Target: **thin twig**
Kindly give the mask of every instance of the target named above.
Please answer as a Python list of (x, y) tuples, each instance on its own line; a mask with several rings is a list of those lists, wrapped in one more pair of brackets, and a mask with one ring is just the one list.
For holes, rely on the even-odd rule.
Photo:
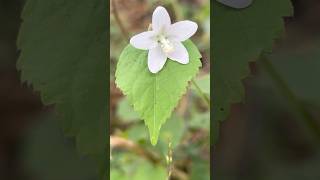
[(121, 33), (123, 37), (126, 40), (124, 41), (128, 41), (129, 39), (129, 34), (126, 30), (126, 29), (123, 24), (119, 16), (117, 7), (115, 1), (116, 0), (111, 0), (112, 11), (116, 22), (122, 33)]
[(169, 138), (168, 148), (168, 152), (166, 156), (167, 169), (168, 173), (167, 176), (167, 180), (170, 180), (171, 174), (172, 176), (173, 166), (172, 162), (173, 160), (173, 156), (172, 143), (170, 139)]
[(134, 142), (121, 137), (115, 136), (110, 136), (110, 145), (111, 149), (118, 148), (126, 149), (130, 150), (139, 155), (145, 158), (155, 164), (160, 163), (161, 159), (161, 158), (157, 156), (153, 153), (146, 150), (145, 150), (138, 145), (134, 143)]

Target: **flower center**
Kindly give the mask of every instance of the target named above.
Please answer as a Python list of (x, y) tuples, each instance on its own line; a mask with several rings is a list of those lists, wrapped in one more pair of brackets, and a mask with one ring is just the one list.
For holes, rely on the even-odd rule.
[(169, 53), (173, 51), (174, 50), (174, 46), (173, 46), (172, 42), (169, 41), (169, 39), (162, 35), (159, 35), (158, 37), (158, 41), (160, 45), (160, 46), (165, 53)]

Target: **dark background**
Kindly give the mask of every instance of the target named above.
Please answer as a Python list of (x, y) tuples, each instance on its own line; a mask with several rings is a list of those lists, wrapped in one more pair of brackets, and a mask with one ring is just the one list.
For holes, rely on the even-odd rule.
[(15, 66), (18, 56), (18, 52), (16, 48), (16, 41), (20, 23), (20, 14), (23, 4), (23, 0), (1, 0), (0, 3), (0, 179), (16, 179), (20, 178), (22, 174), (21, 159), (20, 155), (23, 144), (24, 131), (31, 122), (33, 115), (41, 111), (42, 107), (39, 97), (29, 89), (20, 83), (19, 78), (19, 74), (16, 69)]
[[(214, 179), (231, 180), (269, 179), (276, 180), (288, 179), (292, 180), (299, 179), (315, 180), (320, 179), (320, 157), (319, 150), (320, 138), (317, 133), (319, 128), (320, 108), (320, 87), (319, 83), (320, 71), (320, 0), (294, 0), (295, 14), (294, 18), (286, 18), (287, 33), (283, 39), (276, 42), (274, 54), (268, 57), (291, 92), (286, 91), (274, 81), (266, 71), (263, 63), (256, 63), (250, 64), (253, 75), (245, 80), (246, 92), (246, 99), (244, 104), (234, 105), (230, 117), (222, 124), (220, 138), (213, 155), (214, 167), (213, 175)], [(71, 162), (68, 167), (79, 164), (75, 157), (70, 159), (73, 141), (59, 137), (63, 144), (70, 148), (66, 151), (62, 151), (61, 156), (67, 155), (57, 163), (46, 164), (46, 157), (54, 155), (55, 150), (43, 147), (53, 143), (41, 144), (50, 141), (49, 131), (40, 131), (37, 137), (46, 137), (44, 141), (37, 140), (39, 148), (31, 148), (38, 158), (42, 152), (43, 161), (31, 165), (25, 164), (37, 158), (29, 158), (31, 153), (24, 153), (36, 140), (28, 140), (39, 124), (47, 127), (45, 121), (51, 117), (51, 108), (42, 106), (38, 95), (31, 90), (26, 84), (21, 84), (15, 65), (19, 54), (16, 48), (16, 40), (21, 21), (20, 14), (24, 0), (0, 0), (0, 179), (8, 180), (29, 179), (49, 179), (48, 176), (34, 172), (46, 172), (41, 166), (45, 166), (54, 171), (45, 173), (60, 173), (61, 176), (51, 177), (51, 179), (62, 179), (61, 177), (72, 179), (95, 179), (94, 175), (90, 172), (77, 178), (75, 174), (80, 173), (79, 168), (88, 169), (83, 166), (75, 168), (74, 172), (64, 172), (60, 170), (56, 170), (59, 165), (64, 164), (63, 159), (67, 162)], [(307, 124), (310, 120), (316, 124), (312, 126)], [(294, 100), (289, 94), (294, 94)], [(36, 167), (30, 171), (29, 167)]]

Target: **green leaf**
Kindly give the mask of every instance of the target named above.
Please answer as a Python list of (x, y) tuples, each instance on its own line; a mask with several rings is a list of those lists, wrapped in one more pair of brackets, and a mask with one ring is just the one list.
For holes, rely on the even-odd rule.
[(117, 112), (117, 116), (122, 119), (121, 120), (127, 121), (131, 121), (138, 120), (139, 119), (139, 115), (134, 111), (133, 110), (133, 109), (127, 99), (128, 98), (122, 98), (118, 103)]
[(144, 140), (142, 141), (146, 141), (148, 139), (148, 135), (146, 131), (146, 126), (145, 128), (144, 124), (140, 123), (139, 124), (135, 124), (135, 125), (129, 128), (128, 129), (126, 132), (127, 138), (135, 142), (138, 142)]
[[(184, 123), (182, 118), (176, 115), (173, 115), (172, 117), (167, 120), (166, 124), (163, 125), (163, 128), (159, 137), (159, 140), (160, 138), (163, 143), (164, 141), (166, 148), (168, 145), (169, 141), (171, 142), (172, 146), (173, 149), (180, 144), (183, 134), (185, 131)], [(167, 152), (166, 150), (165, 152)]]
[(139, 159), (136, 157), (132, 157), (132, 155), (129, 156), (131, 157), (125, 157), (129, 155), (127, 154), (121, 154), (121, 157), (127, 159), (121, 159), (118, 163), (118, 168), (112, 165), (111, 163), (110, 174), (110, 179), (113, 180), (145, 180), (150, 179), (151, 174), (153, 180), (162, 180), (167, 179), (167, 173), (166, 168), (160, 165), (155, 165), (145, 160)]
[(185, 128), (183, 119), (180, 117), (176, 115), (172, 115), (172, 117), (168, 119), (164, 125), (163, 126), (161, 132), (159, 136), (159, 142), (156, 147), (162, 155), (163, 154), (168, 154), (169, 142), (171, 143), (171, 147), (173, 150), (174, 151), (176, 147), (178, 147), (179, 144), (181, 144), (181, 140), (185, 132)]
[(192, 159), (191, 170), (191, 180), (206, 180), (210, 179), (210, 169), (209, 165), (210, 163), (199, 158), (194, 158)]
[(24, 154), (23, 152), (25, 166), (28, 170), (36, 175), (38, 179), (47, 180), (66, 180), (75, 179), (80, 180), (97, 179), (96, 166), (92, 160), (87, 158), (81, 158), (77, 155), (74, 143), (70, 138), (65, 138), (61, 129), (53, 114), (50, 113), (42, 115), (37, 121), (37, 124), (33, 125), (26, 135), (25, 141)]
[[(196, 83), (203, 92), (204, 93), (205, 93), (210, 96), (210, 75), (208, 74), (202, 77), (200, 77), (194, 81), (196, 82)], [(195, 86), (191, 86), (192, 90), (196, 91), (197, 93), (197, 90)]]
[[(314, 38), (302, 44), (298, 43), (292, 43), (289, 39), (294, 38), (301, 41), (306, 38), (300, 33), (292, 33), (287, 41), (283, 41), (282, 43), (273, 54), (268, 57), (273, 65), (275, 69), (287, 84), (288, 86), (301, 102), (307, 104), (315, 106), (320, 106), (320, 85), (318, 82), (318, 77), (320, 77), (320, 70), (319, 72), (320, 64), (320, 39)], [(279, 88), (271, 89), (269, 88), (274, 86), (274, 82), (267, 73), (265, 69), (261, 67), (261, 73), (259, 78), (256, 83), (261, 87), (270, 91), (278, 92)]]
[(192, 128), (204, 129), (209, 131), (210, 125), (210, 112), (208, 111), (204, 112), (193, 112), (191, 115), (191, 119), (189, 123), (189, 126)]
[(107, 165), (106, 162), (108, 156), (106, 153), (108, 136), (107, 135), (107, 94), (107, 90), (108, 80), (106, 71), (107, 45), (106, 37), (107, 33), (107, 1), (103, 0), (71, 1), (60, 0), (48, 1), (28, 0), (25, 6), (22, 16), (23, 22), (20, 31), (18, 41), (18, 46), (21, 52), (17, 67), (21, 72), (21, 79), (31, 84), (35, 90), (40, 92), (42, 100), (45, 105), (54, 105), (61, 118), (65, 133), (71, 136), (75, 136), (78, 150), (81, 154), (89, 154), (95, 157), (103, 157), (98, 160), (104, 162), (102, 169), (106, 170)]
[(190, 40), (183, 42), (189, 53), (190, 61), (187, 65), (182, 65), (174, 61), (170, 60), (167, 61), (164, 68), (158, 73), (154, 74), (150, 72), (147, 66), (147, 51), (140, 50), (128, 45), (123, 51), (119, 59), (116, 72), (116, 84), (128, 98), (129, 102), (133, 103), (134, 110), (138, 112), (140, 116), (148, 127), (152, 144), (155, 145), (158, 139), (160, 129), (163, 123), (170, 117), (172, 112), (178, 103), (181, 97), (186, 91), (188, 83), (196, 74), (201, 65), (200, 58), (201, 56), (196, 46)]
[(213, 70), (213, 90), (214, 94), (213, 109), (213, 120), (212, 139), (214, 143), (217, 138), (219, 122), (227, 118), (231, 104), (242, 102), (244, 98), (244, 88), (241, 81), (250, 74), (248, 62), (253, 61), (259, 57), (264, 52), (270, 52), (272, 48), (274, 39), (279, 37), (284, 30), (283, 17), (292, 15), (292, 6), (290, 0), (255, 0), (250, 7), (240, 10), (230, 8), (214, 1), (213, 4), (213, 26), (212, 30), (213, 34)]
[(150, 177), (150, 175), (152, 175), (152, 179), (156, 180), (160, 180), (167, 179), (167, 173), (165, 168), (161, 166), (157, 165), (155, 165), (155, 166), (149, 163), (144, 163), (146, 164), (141, 164), (132, 178), (128, 178), (134, 180), (138, 180), (149, 179)]

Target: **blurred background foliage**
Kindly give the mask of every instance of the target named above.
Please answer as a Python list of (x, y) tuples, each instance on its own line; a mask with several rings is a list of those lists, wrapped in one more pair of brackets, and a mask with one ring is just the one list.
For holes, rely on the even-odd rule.
[(320, 74), (320, 1), (316, 0), (292, 0), (295, 12), (294, 17), (286, 18), (286, 34), (275, 43), (273, 53), (266, 55), (255, 63), (250, 64), (252, 75), (244, 81), (246, 89), (246, 99), (244, 104), (237, 104), (233, 106), (231, 116), (222, 124), (220, 138), (212, 158), (214, 164), (213, 175), (214, 179), (225, 180), (236, 180), (240, 179), (251, 180), (299, 180), (303, 179), (310, 180), (320, 179), (320, 161), (319, 157), (320, 153), (319, 147), (320, 143), (320, 100), (319, 96), (320, 88), (319, 78)]
[[(171, 179), (177, 179), (181, 180), (192, 179), (196, 180), (209, 179), (210, 149), (209, 141), (210, 131), (210, 115), (209, 108), (198, 93), (196, 88), (191, 85), (187, 92), (183, 97), (173, 115), (164, 125), (161, 130), (158, 144), (154, 148), (151, 144), (148, 135), (148, 130), (144, 123), (134, 111), (127, 99), (115, 86), (114, 81), (114, 74), (119, 56), (124, 47), (128, 44), (128, 38), (133, 35), (147, 30), (151, 20), (153, 10), (159, 5), (163, 6), (168, 10), (173, 22), (184, 19), (187, 19), (198, 22), (199, 27), (198, 31), (192, 39), (198, 47), (203, 57), (202, 60), (203, 66), (195, 80), (204, 93), (210, 96), (210, 78), (209, 74), (210, 62), (210, 4), (209, 0), (193, 0), (175, 1), (168, 0), (162, 1), (152, 0), (114, 0), (110, 2), (110, 16), (111, 20), (110, 25), (110, 44), (111, 50), (110, 59), (111, 65), (110, 78), (111, 88), (111, 114), (110, 118), (111, 122), (111, 147), (112, 151), (111, 156), (111, 180), (125, 180), (129, 179), (146, 180), (152, 179), (157, 180), (167, 179), (169, 171), (172, 173)], [(165, 160), (169, 158), (172, 151), (172, 162)]]

